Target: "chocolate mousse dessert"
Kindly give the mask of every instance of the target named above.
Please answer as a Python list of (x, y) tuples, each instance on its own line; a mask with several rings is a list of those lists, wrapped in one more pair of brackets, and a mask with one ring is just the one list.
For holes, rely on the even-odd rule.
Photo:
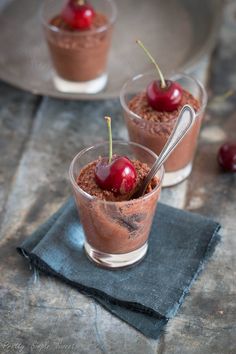
[[(130, 162), (127, 158), (129, 162), (125, 169), (132, 165), (137, 176), (131, 183), (132, 188), (125, 189), (121, 194), (122, 186), (118, 189), (108, 189), (101, 188), (97, 182), (96, 169), (101, 162), (101, 160), (94, 161), (85, 167), (78, 176), (77, 183), (85, 192), (101, 201), (115, 202), (108, 205), (100, 202), (91, 203), (90, 209), (87, 203), (80, 203), (80, 216), (89, 245), (93, 248), (102, 252), (111, 254), (126, 253), (133, 251), (144, 245), (147, 240), (151, 225), (151, 222), (159, 194), (155, 194), (142, 204), (141, 198), (132, 200), (132, 196), (144, 179), (149, 171), (149, 169), (147, 165), (136, 160)], [(146, 190), (146, 195), (154, 190), (158, 185), (158, 179), (154, 178)], [(125, 157), (114, 157), (113, 166), (118, 166), (121, 161)], [(123, 180), (124, 186), (126, 183), (126, 176)], [(130, 175), (133, 176), (133, 170)]]
[[(159, 155), (163, 148), (174, 127), (178, 116), (182, 108), (185, 104), (189, 104), (197, 112), (200, 107), (199, 101), (192, 96), (189, 92), (183, 89), (180, 102), (176, 109), (172, 111), (158, 111), (151, 106), (148, 100), (146, 92), (142, 92), (131, 99), (128, 106), (130, 110), (142, 118), (145, 121), (136, 120), (128, 121), (129, 133), (131, 141), (138, 142), (148, 147)], [(176, 148), (165, 163), (165, 168), (166, 172), (171, 172), (183, 168), (192, 160), (195, 149), (195, 145), (199, 130), (200, 129), (201, 119), (199, 119), (183, 140)], [(144, 129), (143, 130), (140, 136), (140, 128)]]
[[(170, 135), (176, 123), (179, 113), (185, 104), (190, 105), (198, 115), (201, 109), (201, 105), (199, 99), (177, 82), (165, 79), (159, 67), (153, 58), (144, 46), (141, 41), (137, 41), (154, 65), (160, 79), (151, 81), (147, 85), (146, 90), (139, 92), (133, 96), (129, 95), (126, 103), (121, 93), (121, 102), (124, 108), (125, 121), (128, 129), (130, 140), (146, 146), (159, 155)], [(192, 128), (172, 153), (164, 164), (166, 173), (173, 172), (184, 169), (192, 161), (202, 120), (202, 113)]]
[(112, 29), (112, 24), (106, 14), (95, 9), (86, 1), (82, 0), (69, 0), (65, 7), (61, 11), (61, 13), (55, 14), (49, 21), (48, 26), (46, 26), (46, 37), (52, 60), (57, 74), (63, 79), (72, 82), (86, 82), (98, 78), (106, 72), (107, 59), (111, 41)]
[[(132, 197), (141, 185), (150, 170), (148, 165), (137, 160), (130, 160), (125, 157), (120, 157), (113, 155), (111, 162), (112, 163), (106, 164), (110, 171), (115, 171), (109, 173), (106, 183), (102, 184), (99, 179), (100, 170), (99, 166), (104, 164), (104, 160), (101, 158), (92, 162), (82, 169), (77, 179), (78, 186), (91, 196), (104, 200), (116, 202), (131, 200)], [(144, 194), (146, 194), (152, 191), (158, 183), (157, 178), (154, 178), (148, 186)], [(120, 172), (125, 170), (125, 177), (122, 177), (122, 172)]]
[[(76, 177), (75, 180), (77, 187), (73, 186), (80, 217), (84, 230), (86, 238), (85, 245), (85, 249), (90, 258), (92, 258), (91, 253), (101, 252), (104, 255), (121, 255), (128, 254), (136, 250), (142, 249), (141, 258), (136, 259), (129, 264), (131, 264), (143, 258), (147, 250), (147, 241), (161, 187), (161, 180), (157, 177), (153, 178), (146, 190), (145, 195), (137, 199), (133, 197), (135, 193), (142, 183), (149, 172), (150, 168), (147, 164), (136, 159), (130, 159), (126, 156), (120, 156), (112, 153), (111, 126), (110, 118), (106, 117), (109, 131), (109, 157), (100, 157), (84, 166)], [(102, 265), (102, 261), (94, 260)]]

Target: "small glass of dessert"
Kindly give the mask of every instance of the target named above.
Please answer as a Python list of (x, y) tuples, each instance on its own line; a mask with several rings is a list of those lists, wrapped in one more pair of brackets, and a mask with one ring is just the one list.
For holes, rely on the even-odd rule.
[(85, 0), (55, 0), (44, 0), (42, 11), (42, 22), (53, 66), (55, 70), (53, 80), (56, 87), (60, 92), (94, 94), (103, 90), (106, 85), (108, 77), (107, 68), (108, 55), (110, 47), (113, 27), (116, 17), (116, 7), (113, 0), (92, 0), (88, 2)]
[[(207, 94), (202, 84), (196, 79), (187, 74), (179, 73), (173, 74), (172, 79), (165, 80), (155, 61), (156, 70), (135, 76), (127, 81), (122, 88), (120, 94), (120, 99), (123, 110), (125, 121), (131, 141), (144, 145), (159, 155), (163, 148), (175, 125), (181, 109), (186, 104), (190, 105), (194, 110), (197, 117), (195, 124), (172, 153), (164, 164), (165, 172), (163, 187), (171, 186), (179, 183), (188, 177), (192, 170), (192, 165), (198, 137), (207, 101)], [(157, 71), (160, 76), (160, 80), (157, 79)], [(154, 62), (148, 51), (149, 58)]]
[[(132, 197), (141, 185), (157, 158), (156, 154), (147, 148), (135, 143), (129, 142), (116, 141), (111, 145), (111, 137), (108, 142), (101, 143), (83, 150), (73, 160), (70, 166), (69, 175), (85, 236), (84, 246), (87, 256), (98, 265), (109, 268), (123, 268), (134, 264), (142, 260), (148, 250), (148, 238), (158, 199), (159, 199), (164, 171), (163, 166), (148, 186), (144, 195), (136, 199)], [(115, 153), (112, 155), (112, 146)]]

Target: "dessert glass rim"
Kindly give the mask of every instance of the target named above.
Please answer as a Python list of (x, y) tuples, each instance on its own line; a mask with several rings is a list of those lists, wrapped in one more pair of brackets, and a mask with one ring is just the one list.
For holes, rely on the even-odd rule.
[[(77, 154), (76, 154), (71, 163), (69, 169), (69, 176), (70, 180), (73, 185), (73, 187), (77, 190), (84, 196), (88, 199), (101, 202), (101, 203), (110, 204), (119, 203), (120, 205), (125, 203), (130, 202), (130, 200), (126, 201), (108, 201), (101, 199), (95, 197), (84, 191), (77, 183), (73, 175), (73, 171), (74, 165), (76, 161), (79, 157), (83, 155), (87, 152), (93, 149), (109, 144), (109, 141), (103, 141), (105, 142), (98, 143), (86, 148), (82, 150)], [(141, 200), (146, 200), (158, 190), (162, 184), (163, 179), (165, 171), (163, 165), (162, 165), (159, 171), (160, 171), (161, 175), (157, 184), (154, 189), (143, 196), (136, 199), (130, 199), (134, 202), (137, 202)], [(128, 141), (117, 140), (113, 140), (113, 144), (130, 145), (132, 145), (141, 148), (147, 152), (151, 155), (156, 158), (158, 157), (153, 151), (146, 147), (140, 144), (134, 142)]]
[[(204, 111), (207, 104), (207, 95), (206, 90), (203, 84), (197, 79), (191, 75), (186, 73), (180, 72), (173, 72), (168, 75), (171, 79), (175, 80), (181, 77), (184, 77), (193, 81), (199, 86), (202, 92), (203, 97), (202, 100), (201, 107), (196, 113), (197, 117), (201, 115)], [(120, 102), (123, 108), (130, 114), (135, 118), (139, 119), (143, 119), (143, 118), (132, 111), (131, 111), (126, 103), (124, 96), (125, 96), (125, 90), (129, 83), (133, 82), (136, 80), (145, 76), (153, 75), (155, 71), (151, 70), (153, 71), (149, 71), (142, 73), (137, 74), (128, 79), (123, 85), (120, 92)], [(149, 123), (154, 124), (162, 124), (162, 122), (157, 122), (149, 121)]]
[(107, 0), (110, 4), (112, 8), (112, 16), (107, 20), (109, 20), (107, 24), (97, 28), (79, 31), (69, 31), (62, 29), (50, 24), (44, 17), (44, 8), (46, 3), (50, 1), (51, 2), (57, 0), (44, 0), (41, 7), (40, 14), (41, 21), (44, 27), (47, 28), (56, 33), (61, 33), (65, 34), (65, 35), (69, 33), (70, 35), (75, 37), (80, 36), (84, 36), (90, 34), (100, 33), (107, 30), (110, 27), (115, 23), (117, 16), (117, 8), (114, 0)]

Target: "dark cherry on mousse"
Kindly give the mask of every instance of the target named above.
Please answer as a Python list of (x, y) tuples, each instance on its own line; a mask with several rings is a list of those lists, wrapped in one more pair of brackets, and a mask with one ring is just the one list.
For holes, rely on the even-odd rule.
[(220, 148), (218, 152), (218, 161), (220, 165), (225, 171), (236, 172), (236, 142), (234, 143), (224, 143)]
[(171, 112), (177, 109), (181, 101), (183, 89), (178, 83), (170, 80), (165, 80), (163, 75), (159, 67), (156, 62), (152, 56), (140, 40), (137, 40), (137, 44), (143, 49), (151, 61), (155, 66), (161, 80), (154, 80), (148, 84), (146, 92), (149, 105), (154, 109), (158, 111), (162, 111)]
[(61, 15), (62, 19), (71, 27), (74, 29), (81, 30), (85, 30), (89, 29), (92, 23), (95, 13), (93, 7), (88, 3), (83, 0), (69, 0), (62, 12)]
[(104, 158), (100, 159), (95, 168), (95, 179), (97, 184), (101, 189), (111, 191), (118, 194), (125, 194), (131, 192), (135, 188), (137, 179), (137, 174), (135, 168), (132, 163), (127, 157), (123, 156), (112, 156), (112, 144), (111, 121), (111, 117), (105, 117), (108, 126), (109, 138), (109, 158)]

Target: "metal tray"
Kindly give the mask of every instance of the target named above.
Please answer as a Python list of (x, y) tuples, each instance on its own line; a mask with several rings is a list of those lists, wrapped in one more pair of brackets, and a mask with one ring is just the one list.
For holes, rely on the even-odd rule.
[(109, 59), (109, 81), (105, 90), (97, 95), (63, 93), (58, 91), (54, 86), (52, 80), (53, 71), (50, 61), (40, 22), (39, 13), (41, 1), (37, 0), (0, 0), (0, 21), (1, 25), (0, 40), (0, 79), (20, 88), (39, 94), (68, 99), (98, 99), (109, 98), (118, 96), (121, 86), (127, 78), (134, 74), (148, 70), (151, 66), (141, 50), (135, 43), (135, 39), (139, 38), (145, 43), (166, 73), (175, 70), (187, 69), (194, 65), (201, 57), (212, 49), (219, 25), (222, 6), (222, 0), (148, 0), (144, 1), (134, 0), (117, 0), (118, 16), (113, 38), (112, 47)]

